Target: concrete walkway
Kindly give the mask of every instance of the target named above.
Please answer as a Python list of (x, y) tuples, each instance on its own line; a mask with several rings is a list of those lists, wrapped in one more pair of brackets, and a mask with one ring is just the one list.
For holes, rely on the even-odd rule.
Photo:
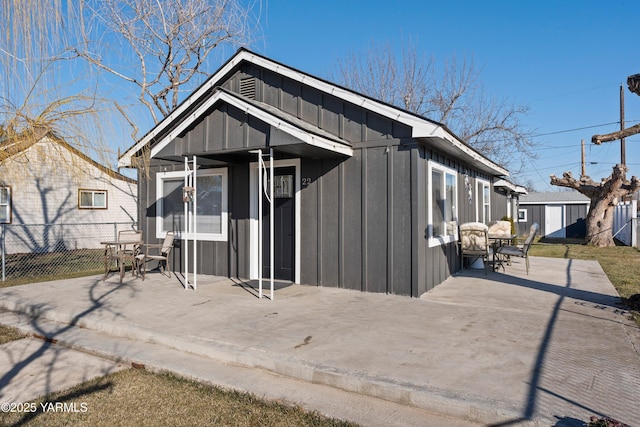
[[(145, 281), (128, 277), (121, 286), (115, 276), (103, 283), (98, 276), (0, 289), (0, 307), (35, 317), (31, 318), (9, 313), (1, 321), (122, 362), (136, 362), (158, 369), (167, 369), (222, 385), (251, 390), (266, 397), (289, 400), (314, 407), (314, 393), (322, 393), (321, 413), (375, 425), (375, 418), (362, 416), (359, 405), (376, 405), (361, 399), (382, 399), (394, 425), (415, 424), (422, 418), (455, 417), (447, 425), (580, 425), (592, 415), (606, 415), (635, 426), (640, 420), (637, 398), (640, 394), (640, 332), (619, 306), (616, 293), (596, 261), (531, 258), (531, 275), (525, 276), (523, 263), (516, 261), (504, 274), (470, 270), (450, 279), (419, 299), (295, 285), (276, 290), (275, 301), (257, 299), (254, 289), (230, 279), (200, 276), (198, 291), (184, 290), (178, 280), (150, 273)], [(257, 374), (270, 376), (247, 380)], [(339, 399), (330, 403), (332, 393)]]

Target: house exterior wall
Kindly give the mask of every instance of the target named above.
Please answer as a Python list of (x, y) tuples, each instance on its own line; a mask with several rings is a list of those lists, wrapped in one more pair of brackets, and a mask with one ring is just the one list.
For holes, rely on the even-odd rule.
[[(88, 224), (122, 222), (133, 223), (137, 221), (137, 184), (132, 180), (116, 178), (93, 164), (78, 156), (68, 149), (56, 142), (45, 139), (6, 159), (0, 166), (0, 179), (3, 185), (10, 185), (12, 189), (11, 205), (12, 215), (12, 225), (59, 224), (83, 223)], [(107, 192), (107, 209), (79, 209), (79, 189), (88, 190), (103, 190)], [(65, 243), (65, 236), (57, 236), (57, 247), (64, 245), (68, 248), (87, 247), (99, 247), (99, 243), (89, 239), (79, 241), (74, 239), (73, 244)], [(32, 236), (29, 240), (34, 239), (38, 241), (35, 245), (46, 249), (43, 241), (47, 240), (47, 236)], [(26, 244), (22, 251), (14, 247), (15, 251), (30, 252), (30, 246)], [(13, 227), (13, 232), (19, 232)]]
[[(371, 292), (390, 293), (417, 297), (442, 282), (460, 268), (455, 242), (432, 246), (428, 242), (429, 161), (435, 162), (457, 172), (457, 222), (477, 221), (477, 179), (492, 183), (491, 177), (430, 147), (428, 142), (413, 140), (409, 127), (371, 112), (366, 109), (251, 64), (243, 64), (220, 85), (227, 90), (239, 93), (241, 80), (255, 78), (255, 93), (251, 99), (285, 112), (293, 117), (351, 144), (353, 157), (332, 154), (321, 157), (300, 156), (300, 217), (300, 284), (347, 288)], [(248, 278), (251, 270), (250, 235), (250, 163), (255, 161), (255, 154), (249, 155), (247, 150), (275, 146), (278, 159), (296, 157), (278, 150), (278, 144), (289, 138), (277, 129), (226, 103), (220, 103), (163, 148), (151, 162), (148, 176), (140, 172), (141, 226), (146, 236), (154, 236), (156, 224), (156, 179), (159, 172), (183, 170), (182, 156), (201, 155), (203, 169), (210, 162), (220, 162), (228, 170), (229, 204), (228, 239), (224, 241), (198, 241), (199, 273)], [(506, 198), (491, 193), (492, 214), (506, 212)], [(175, 270), (183, 270), (182, 242), (178, 240), (173, 254)], [(465, 176), (473, 190), (471, 201), (465, 191)]]

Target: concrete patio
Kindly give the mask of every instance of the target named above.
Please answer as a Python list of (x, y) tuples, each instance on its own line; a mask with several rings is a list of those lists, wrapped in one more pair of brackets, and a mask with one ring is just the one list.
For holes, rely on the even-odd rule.
[[(256, 289), (240, 281), (199, 275), (197, 291), (185, 290), (179, 280), (150, 272), (145, 281), (127, 276), (121, 286), (116, 274), (104, 282), (97, 276), (0, 289), (0, 308), (32, 316), (0, 315), (0, 321), (112, 359), (138, 363), (156, 369), (179, 370), (181, 355), (187, 367), (191, 356), (204, 357), (204, 369), (190, 375), (215, 383), (215, 374), (206, 379), (207, 359), (212, 370), (227, 366), (275, 374), (270, 388), (256, 383), (254, 393), (313, 407), (313, 397), (300, 403), (278, 388), (280, 378), (293, 379), (331, 391), (377, 398), (402, 407), (455, 418), (460, 425), (579, 425), (593, 415), (608, 416), (635, 426), (640, 422), (640, 407), (636, 404), (640, 391), (640, 331), (619, 306), (619, 297), (596, 261), (532, 258), (530, 276), (525, 274), (523, 261), (517, 260), (504, 272), (464, 271), (418, 299), (337, 289), (292, 285), (277, 289), (274, 301), (257, 299)], [(142, 344), (179, 352), (173, 362), (135, 349)], [(246, 379), (231, 374), (222, 385), (252, 390)], [(396, 425), (414, 423), (408, 418), (396, 417)], [(348, 417), (348, 404), (337, 416)], [(98, 339), (77, 338), (92, 332)]]

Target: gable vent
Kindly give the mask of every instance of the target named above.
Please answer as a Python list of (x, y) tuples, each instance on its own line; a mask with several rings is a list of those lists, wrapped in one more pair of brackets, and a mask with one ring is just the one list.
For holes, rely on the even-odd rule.
[(256, 99), (256, 79), (252, 77), (253, 78), (245, 78), (240, 80), (240, 95), (249, 99), (254, 100)]

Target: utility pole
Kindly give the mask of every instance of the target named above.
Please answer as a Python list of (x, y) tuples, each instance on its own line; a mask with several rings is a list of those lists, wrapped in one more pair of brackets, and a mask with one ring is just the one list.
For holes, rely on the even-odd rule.
[[(620, 130), (622, 131), (625, 127), (625, 121), (624, 100), (624, 92), (623, 87), (624, 86), (620, 85)], [(626, 157), (625, 136), (620, 139), (621, 143), (621, 164), (626, 167)]]
[(585, 143), (583, 138), (581, 141), (581, 177), (586, 176), (586, 162)]

